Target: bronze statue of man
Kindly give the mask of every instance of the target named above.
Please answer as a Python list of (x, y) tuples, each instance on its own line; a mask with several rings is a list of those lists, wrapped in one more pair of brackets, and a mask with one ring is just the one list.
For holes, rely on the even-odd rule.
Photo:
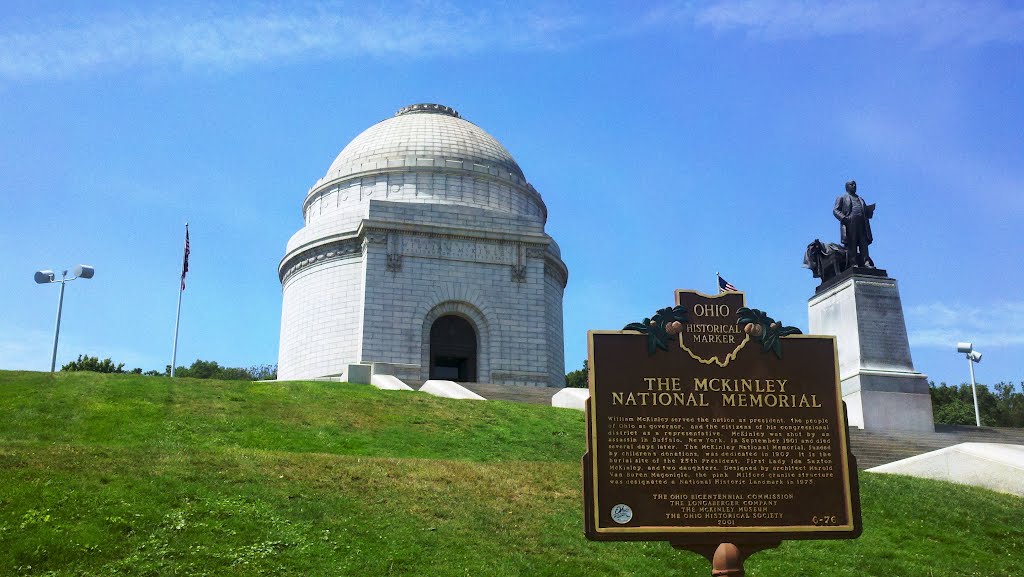
[(834, 216), (840, 221), (841, 235), (841, 242), (847, 250), (847, 260), (848, 266), (858, 266), (874, 268), (874, 264), (869, 255), (868, 246), (873, 241), (870, 224), (870, 219), (873, 215), (875, 205), (868, 205), (857, 193), (857, 183), (852, 180), (845, 184), (846, 194), (836, 199), (833, 212)]

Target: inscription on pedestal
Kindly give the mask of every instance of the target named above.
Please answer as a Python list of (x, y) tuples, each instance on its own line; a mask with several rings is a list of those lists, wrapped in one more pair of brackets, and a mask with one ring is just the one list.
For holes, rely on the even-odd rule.
[(860, 324), (860, 349), (862, 366), (870, 368), (902, 368), (913, 370), (901, 303), (897, 289), (894, 283), (867, 281), (856, 281), (856, 290), (855, 294), (857, 311), (867, 321)]

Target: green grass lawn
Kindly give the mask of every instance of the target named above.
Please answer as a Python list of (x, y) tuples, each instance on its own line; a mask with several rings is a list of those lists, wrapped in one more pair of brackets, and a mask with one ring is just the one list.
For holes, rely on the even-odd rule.
[[(665, 543), (592, 543), (583, 538), (580, 460), (584, 447), (583, 415), (575, 411), (511, 403), (444, 400), (417, 393), (381, 391), (365, 386), (330, 383), (255, 383), (79, 373), (57, 374), (0, 371), (0, 575), (221, 575), (626, 576), (710, 575), (710, 565), (696, 554), (674, 550)], [(946, 483), (861, 473), (864, 533), (860, 540), (789, 542), (777, 550), (759, 553), (746, 562), (747, 575), (1024, 576), (1024, 499)]]

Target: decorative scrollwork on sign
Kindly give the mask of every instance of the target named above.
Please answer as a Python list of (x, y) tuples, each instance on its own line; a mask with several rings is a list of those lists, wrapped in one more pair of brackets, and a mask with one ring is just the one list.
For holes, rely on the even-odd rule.
[(648, 354), (654, 354), (657, 348), (667, 352), (669, 338), (679, 334), (683, 328), (682, 324), (687, 322), (685, 307), (681, 306), (660, 308), (652, 318), (645, 318), (639, 323), (631, 323), (625, 326), (623, 330), (632, 330), (648, 335)]
[(792, 326), (783, 326), (781, 322), (777, 322), (764, 312), (757, 309), (743, 307), (737, 310), (739, 318), (736, 322), (744, 327), (744, 332), (762, 343), (762, 352), (773, 351), (778, 358), (782, 359), (781, 337), (801, 333), (800, 329)]

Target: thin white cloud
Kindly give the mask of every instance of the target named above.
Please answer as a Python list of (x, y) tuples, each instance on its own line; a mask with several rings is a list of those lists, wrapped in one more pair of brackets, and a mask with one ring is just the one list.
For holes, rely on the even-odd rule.
[(915, 346), (953, 349), (956, 342), (969, 341), (982, 350), (992, 348), (1024, 345), (1024, 333), (1017, 328), (1024, 325), (1024, 302), (1001, 302), (982, 307), (956, 304), (934, 303), (915, 306), (906, 308), (907, 325), (912, 328), (909, 335), (911, 345)]
[(211, 11), (187, 14), (178, 12), (116, 13), (89, 16), (88, 21), (52, 23), (29, 30), (0, 32), (0, 77), (14, 80), (66, 76), (104, 68), (162, 64), (174, 66), (223, 68), (303, 57), (343, 57), (395, 55), (413, 57), (476, 52), (487, 48), (510, 49), (548, 49), (560, 46), (563, 38), (573, 39), (584, 20), (552, 9), (523, 10), (493, 8), (465, 10), (446, 4), (417, 2), (377, 9), (335, 4), (320, 4), (291, 7), (288, 11), (251, 7), (232, 13)]
[(720, 31), (738, 30), (747, 32), (753, 36), (774, 39), (845, 36), (849, 35), (878, 34), (915, 40), (927, 48), (956, 43), (979, 44), (994, 42), (1019, 42), (1024, 40), (1024, 8), (996, 1), (976, 0), (838, 0), (815, 2), (796, 0), (722, 0), (699, 9), (695, 17), (696, 24)]
[(724, 0), (702, 5), (676, 1), (649, 4), (643, 10), (541, 3), (535, 6), (468, 5), (467, 9), (446, 2), (412, 1), (373, 7), (332, 2), (290, 5), (287, 9), (262, 5), (186, 11), (182, 8), (34, 18), (31, 24), (11, 18), (0, 27), (0, 81), (61, 77), (114, 68), (166, 66), (220, 69), (305, 58), (342, 58), (392, 56), (418, 58), (496, 50), (553, 50), (614, 38), (635, 37), (656, 29), (711, 29), (717, 31), (745, 31), (752, 36), (769, 39), (874, 34), (916, 39), (925, 48), (954, 43), (1024, 42), (1024, 8), (1007, 6), (993, 0), (908, 0), (902, 1), (846, 0), (811, 2), (792, 0)]

